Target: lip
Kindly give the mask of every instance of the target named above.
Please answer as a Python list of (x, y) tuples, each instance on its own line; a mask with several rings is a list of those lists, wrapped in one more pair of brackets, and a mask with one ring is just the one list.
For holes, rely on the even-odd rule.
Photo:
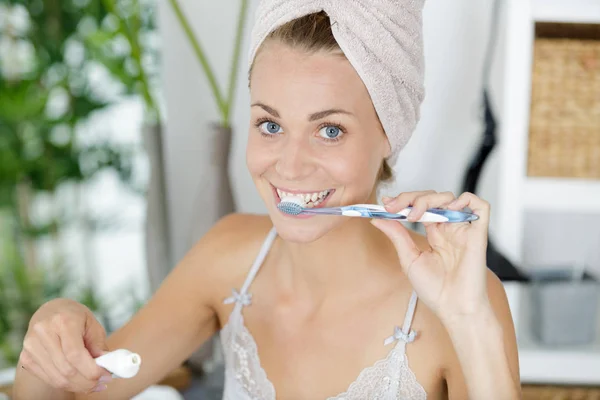
[[(320, 204), (312, 208), (321, 208), (325, 206), (336, 190), (334, 189), (329, 189), (328, 188), (329, 192), (326, 197), (322, 200)], [(289, 218), (302, 219), (314, 217), (317, 215), (304, 214), (296, 215), (292, 215), (284, 213), (278, 209), (281, 214)], [(272, 183), (271, 185), (276, 207), (281, 201), (281, 200), (277, 192), (277, 188)], [(293, 190), (282, 188), (278, 188), (287, 193), (295, 194), (308, 193), (312, 193), (310, 192), (303, 191), (297, 190)]]

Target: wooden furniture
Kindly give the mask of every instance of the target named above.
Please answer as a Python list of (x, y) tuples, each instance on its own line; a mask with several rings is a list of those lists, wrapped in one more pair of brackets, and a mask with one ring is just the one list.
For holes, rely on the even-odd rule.
[(600, 400), (600, 387), (581, 387), (547, 386), (524, 385), (522, 392), (523, 396), (522, 397), (523, 400)]

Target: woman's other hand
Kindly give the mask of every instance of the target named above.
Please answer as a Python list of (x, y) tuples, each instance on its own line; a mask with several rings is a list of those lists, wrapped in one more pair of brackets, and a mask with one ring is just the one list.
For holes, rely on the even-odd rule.
[(66, 299), (56, 299), (46, 303), (36, 311), (31, 320), (24, 341), (19, 363), (20, 367), (29, 373), (34, 375), (52, 388), (75, 393), (89, 393), (103, 390), (111, 379), (110, 373), (97, 365), (94, 359), (107, 352), (105, 330), (87, 307), (74, 301)]

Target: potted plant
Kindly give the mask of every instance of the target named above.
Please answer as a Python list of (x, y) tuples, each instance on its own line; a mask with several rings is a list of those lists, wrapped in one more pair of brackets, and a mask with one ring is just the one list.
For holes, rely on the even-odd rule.
[[(195, 167), (199, 177), (198, 187), (201, 192), (193, 208), (202, 211), (191, 217), (191, 226), (190, 243), (194, 242), (204, 235), (220, 218), (235, 211), (235, 205), (229, 175), (229, 160), (232, 137), (231, 116), (237, 82), (237, 77), (240, 61), (241, 47), (248, 11), (248, 0), (239, 0), (240, 4), (233, 47), (232, 61), (230, 66), (226, 91), (222, 91), (206, 54), (199, 40), (195, 35), (187, 18), (178, 0), (168, 0), (192, 48), (198, 62), (208, 82), (211, 93), (217, 107), (220, 119), (208, 125), (202, 135), (203, 141), (210, 150), (211, 157), (207, 159), (197, 159)], [(215, 337), (189, 359), (190, 366), (200, 369), (211, 370), (221, 362), (218, 339)]]
[(232, 137), (231, 118), (240, 61), (241, 47), (248, 11), (248, 0), (239, 0), (240, 7), (237, 20), (232, 59), (230, 66), (226, 91), (221, 90), (207, 56), (199, 40), (195, 35), (187, 18), (184, 13), (178, 0), (169, 0), (173, 10), (193, 50), (197, 60), (208, 82), (211, 93), (217, 107), (220, 119), (210, 124), (203, 136), (206, 145), (212, 148), (210, 160), (197, 160), (200, 164), (198, 168), (202, 180), (198, 186), (202, 191), (202, 196), (198, 199), (202, 204), (194, 204), (194, 209), (202, 210), (202, 215), (193, 219), (193, 225), (192, 241), (196, 240), (207, 232), (218, 219), (235, 210), (235, 206), (228, 173), (230, 148)]

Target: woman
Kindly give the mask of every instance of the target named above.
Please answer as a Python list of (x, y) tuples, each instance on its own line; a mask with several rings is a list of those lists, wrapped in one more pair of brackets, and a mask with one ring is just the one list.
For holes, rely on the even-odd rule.
[[(327, 216), (291, 217), (276, 209), (282, 196), (302, 196), (310, 208), (358, 203), (376, 203), (377, 184), (392, 177), (390, 165), (414, 129), (422, 96), (420, 1), (373, 1), (372, 7), (363, 7), (357, 2), (318, 7), (319, 1), (262, 1), (253, 37), (250, 74), (251, 118), (247, 149), (247, 167), (266, 206), (269, 216), (233, 215), (224, 218), (190, 251), (144, 308), (126, 325), (107, 339), (101, 326), (87, 308), (70, 300), (56, 299), (42, 306), (32, 318), (20, 359), (15, 390), (16, 399), (126, 399), (163, 378), (220, 328), (226, 360), (225, 399), (517, 399), (520, 393), (517, 350), (511, 316), (501, 282), (485, 268), (489, 205), (472, 194), (413, 192), (382, 200), (391, 213), (412, 205), (411, 220), (418, 220), (427, 208), (440, 207), (456, 210), (468, 207), (481, 218), (471, 224), (428, 224), (426, 238), (408, 230), (399, 222)], [(107, 372), (96, 366), (92, 358), (121, 347), (141, 354), (143, 365), (135, 379), (110, 381)], [(404, 61), (398, 68), (386, 68), (385, 62), (398, 56)]]

